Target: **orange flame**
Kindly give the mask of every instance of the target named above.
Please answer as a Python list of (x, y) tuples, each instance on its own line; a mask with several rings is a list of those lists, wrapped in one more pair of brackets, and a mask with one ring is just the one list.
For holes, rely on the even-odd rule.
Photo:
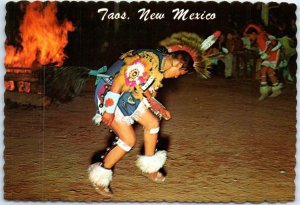
[(24, 17), (19, 29), (21, 38), (22, 39), (21, 44), (22, 49), (19, 49), (10, 45), (5, 46), (6, 50), (5, 63), (6, 66), (17, 67), (34, 67), (38, 65), (55, 64), (57, 66), (61, 66), (67, 57), (64, 53), (64, 48), (68, 42), (68, 32), (72, 32), (75, 29), (72, 22), (65, 20), (60, 24), (58, 21), (56, 16), (57, 10), (56, 4), (53, 2), (44, 3), (36, 1), (38, 2), (29, 3), (26, 7)]

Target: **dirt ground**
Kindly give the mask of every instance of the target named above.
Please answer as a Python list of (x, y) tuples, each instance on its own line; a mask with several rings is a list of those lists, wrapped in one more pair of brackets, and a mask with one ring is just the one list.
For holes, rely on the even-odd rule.
[(168, 159), (165, 166), (167, 178), (164, 184), (156, 184), (143, 177), (135, 164), (136, 156), (140, 153), (143, 143), (141, 126), (136, 127), (138, 141), (134, 149), (116, 165), (111, 186), (115, 196), (111, 199), (103, 197), (95, 192), (88, 180), (87, 169), (92, 162), (99, 160), (101, 150), (105, 149), (112, 138), (108, 128), (94, 126), (91, 121), (95, 111), (92, 91), (86, 91), (69, 103), (49, 106), (45, 108), (21, 107), (5, 109), (5, 144), (4, 157), (5, 161), (4, 196), (5, 200), (38, 201), (126, 202), (282, 202), (293, 201), (295, 197), (295, 189), (296, 117), (296, 84), (286, 84), (282, 95), (276, 98), (269, 98), (261, 102), (258, 101), (258, 82), (253, 80), (229, 79), (217, 77), (207, 80), (201, 80), (195, 75), (188, 75), (176, 80), (169, 80), (161, 90), (160, 98), (173, 115), (171, 120), (162, 122), (159, 148), (168, 150)]

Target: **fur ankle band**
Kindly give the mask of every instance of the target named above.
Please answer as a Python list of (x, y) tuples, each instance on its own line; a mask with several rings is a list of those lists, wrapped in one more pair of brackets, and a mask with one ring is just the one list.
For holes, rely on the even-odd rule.
[(92, 184), (94, 184), (98, 186), (102, 186), (107, 187), (110, 183), (112, 180), (112, 170), (110, 169), (106, 169), (99, 164), (101, 163), (95, 163), (91, 165), (90, 165), (88, 169), (89, 180), (90, 180)]
[(167, 157), (167, 152), (163, 150), (157, 152), (152, 156), (139, 155), (137, 160), (136, 162), (136, 166), (141, 169), (142, 172), (147, 173), (152, 173), (157, 171), (163, 167), (166, 161)]

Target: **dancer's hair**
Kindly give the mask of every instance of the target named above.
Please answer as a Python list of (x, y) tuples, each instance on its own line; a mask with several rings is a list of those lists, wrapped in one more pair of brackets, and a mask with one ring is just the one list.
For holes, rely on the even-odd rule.
[(169, 54), (173, 57), (171, 58), (173, 58), (178, 60), (182, 62), (183, 64), (182, 68), (184, 68), (188, 70), (188, 71), (192, 71), (194, 70), (193, 65), (193, 60), (189, 53), (188, 53), (185, 51), (176, 51)]

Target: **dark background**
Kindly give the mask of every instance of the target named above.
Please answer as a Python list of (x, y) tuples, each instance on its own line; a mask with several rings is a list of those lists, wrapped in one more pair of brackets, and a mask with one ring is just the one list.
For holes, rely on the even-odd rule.
[[(261, 24), (261, 3), (257, 3), (253, 4), (248, 2), (244, 3), (236, 2), (231, 3), (225, 2), (218, 3), (214, 2), (153, 2), (149, 3), (145, 2), (122, 2), (118, 3), (114, 2), (60, 2), (56, 4), (58, 9), (57, 16), (61, 22), (66, 18), (71, 21), (76, 28), (74, 32), (69, 33), (69, 42), (65, 49), (68, 58), (63, 65), (95, 67), (113, 63), (120, 54), (128, 50), (138, 48), (152, 48), (157, 46), (159, 41), (165, 38), (175, 32), (183, 31), (194, 32), (202, 37), (206, 37), (218, 29), (224, 33), (231, 32), (242, 34), (243, 28), (249, 23), (257, 23)], [(279, 4), (275, 3), (269, 3), (270, 20), (269, 25), (266, 30), (277, 37), (288, 35), (295, 38), (296, 28), (291, 25), (295, 22), (296, 17), (295, 13), (297, 5), (284, 3)], [(23, 1), (21, 2), (11, 2), (7, 3), (6, 26), (7, 43), (11, 45), (20, 46), (20, 38), (18, 33), (18, 29), (24, 15), (25, 5), (30, 2)], [(173, 20), (174, 13), (171, 11), (176, 8), (183, 9), (188, 9), (192, 12), (198, 12), (215, 13), (217, 17), (213, 20), (187, 20), (185, 21)], [(97, 12), (99, 8), (108, 8), (109, 12), (118, 11), (122, 14), (125, 10), (131, 20), (101, 20), (102, 15)], [(139, 19), (140, 13), (137, 11), (142, 8), (151, 9), (152, 12), (158, 13), (165, 13), (165, 18), (162, 20), (152, 20), (144, 21)]]

